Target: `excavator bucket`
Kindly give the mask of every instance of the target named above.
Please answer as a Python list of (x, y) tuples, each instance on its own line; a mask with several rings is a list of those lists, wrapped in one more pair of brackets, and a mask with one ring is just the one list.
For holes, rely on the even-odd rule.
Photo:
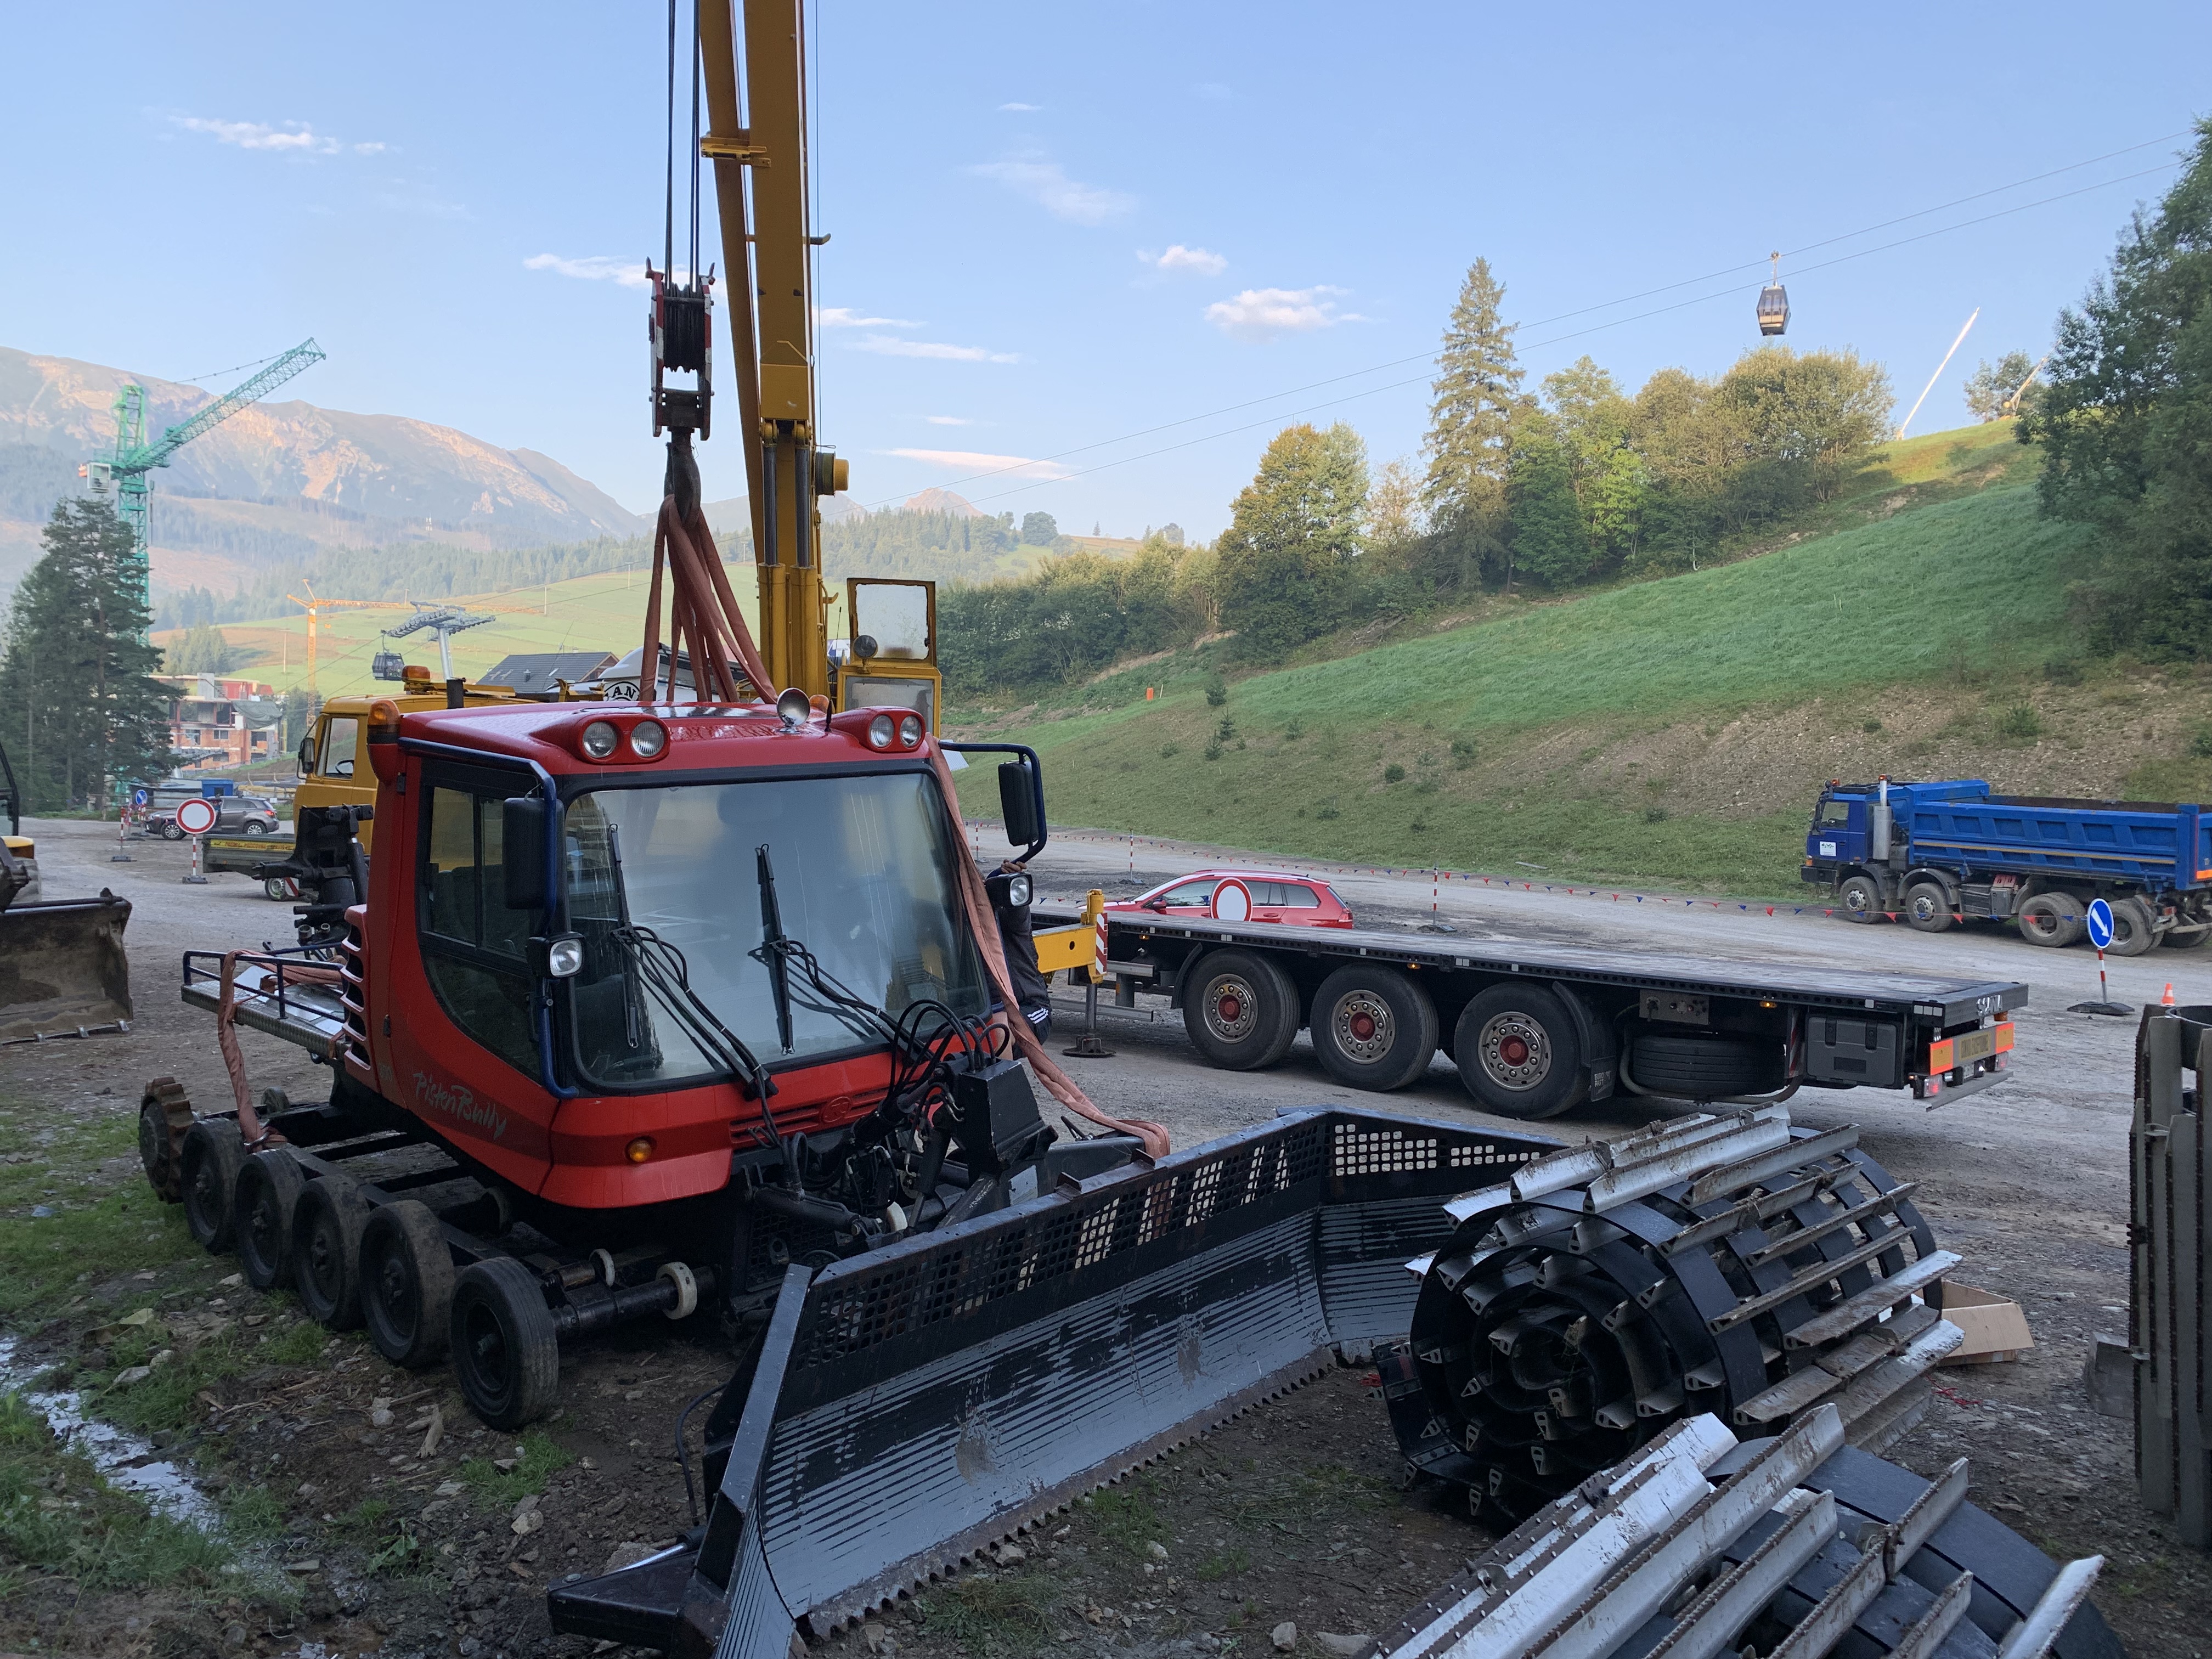
[(14, 903), (0, 910), (0, 1043), (27, 1042), (116, 1025), (132, 1018), (128, 963), (123, 937), (131, 908), (130, 902), (104, 891), (95, 898)]
[(1419, 1282), (1404, 1264), (1449, 1237), (1443, 1200), (1556, 1149), (1557, 1142), (1355, 1109), (1303, 1109), (1187, 1152), (1076, 1181), (1009, 1210), (823, 1269), (790, 1268), (751, 1377), (732, 1379), (726, 1447), (709, 1427), (711, 1508), (700, 1539), (619, 1572), (559, 1588), (550, 1598), (556, 1629), (686, 1654), (786, 1659), (794, 1630), (823, 1633), (941, 1574), (1080, 1496), (1322, 1371), (1339, 1354), (1406, 1331)]

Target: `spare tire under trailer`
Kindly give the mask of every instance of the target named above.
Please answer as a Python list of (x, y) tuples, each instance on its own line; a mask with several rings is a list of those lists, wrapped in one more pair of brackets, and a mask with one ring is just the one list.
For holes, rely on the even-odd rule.
[[(149, 1084), (141, 1114), (141, 1162), (157, 1197), (181, 1205), (194, 1239), (216, 1255), (234, 1250), (255, 1289), (293, 1288), (308, 1316), (331, 1331), (362, 1328), (386, 1359), (415, 1369), (451, 1358), (458, 1385), (477, 1414), (492, 1426), (513, 1431), (547, 1413), (556, 1401), (562, 1340), (654, 1314), (673, 1320), (690, 1316), (715, 1290), (714, 1274), (650, 1249), (580, 1253), (545, 1240), (516, 1243), (530, 1260), (459, 1224), (488, 1222), (503, 1236), (514, 1219), (505, 1194), (451, 1158), (393, 1176), (389, 1191), (344, 1159), (434, 1146), (419, 1133), (364, 1127), (326, 1107), (277, 1111), (270, 1127), (281, 1132), (287, 1117), (311, 1144), (294, 1144), (277, 1133), (249, 1152), (234, 1113), (198, 1118), (173, 1079)], [(460, 1194), (435, 1208), (422, 1196), (442, 1187)]]

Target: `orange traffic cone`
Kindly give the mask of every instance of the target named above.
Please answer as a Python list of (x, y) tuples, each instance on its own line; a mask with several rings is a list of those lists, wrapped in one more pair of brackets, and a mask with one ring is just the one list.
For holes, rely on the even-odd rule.
[(2166, 983), (2161, 999), (2161, 1006), (2176, 1006), (2172, 983), (2169, 981)]

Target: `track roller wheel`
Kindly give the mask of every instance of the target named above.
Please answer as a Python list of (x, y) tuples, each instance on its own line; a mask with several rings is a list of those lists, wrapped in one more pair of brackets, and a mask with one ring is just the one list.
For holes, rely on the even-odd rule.
[(541, 1284), (526, 1264), (509, 1257), (497, 1257), (468, 1266), (453, 1282), (449, 1343), (455, 1376), (470, 1406), (486, 1424), (502, 1430), (516, 1430), (545, 1414), (558, 1391), (559, 1358), (557, 1339)]
[(1427, 991), (1413, 978), (1396, 969), (1370, 964), (1354, 964), (1340, 969), (1323, 981), (1314, 1000), (1309, 1020), (1316, 1052), (1323, 1066), (1340, 1082), (1361, 1090), (1384, 1091), (1402, 1088), (1425, 1074), (1439, 1043), (1439, 1019)]
[(289, 1147), (269, 1147), (246, 1159), (238, 1176), (234, 1204), (234, 1239), (246, 1281), (257, 1290), (268, 1290), (285, 1281), (289, 1271), (291, 1242), (297, 1206), (309, 1182)]
[(1184, 985), (1185, 1029), (1201, 1057), (1217, 1068), (1245, 1071), (1261, 1070), (1279, 1062), (1294, 1043), (1301, 1020), (1297, 989), (1283, 969), (1264, 956), (1231, 949), (1206, 954)]
[(1535, 986), (1506, 982), (1485, 988), (1467, 1005), (1454, 1029), (1453, 1056), (1464, 1085), (1482, 1109), (1523, 1121), (1550, 1118), (1569, 1110), (1587, 1098), (1587, 1076), (1580, 1031), (1558, 995)]
[(178, 1157), (181, 1200), (191, 1235), (211, 1254), (222, 1254), (233, 1240), (236, 1182), (246, 1155), (236, 1123), (228, 1118), (213, 1118), (195, 1122), (183, 1137)]
[(294, 1284), (309, 1316), (331, 1331), (359, 1328), (362, 1322), (361, 1285), (361, 1240), (369, 1209), (349, 1178), (333, 1175), (311, 1182), (295, 1206), (290, 1246)]
[(362, 1310), (370, 1340), (380, 1353), (396, 1364), (412, 1369), (431, 1364), (446, 1355), (449, 1340), (456, 1269), (438, 1217), (420, 1200), (404, 1200), (375, 1209), (362, 1231), (359, 1255)]
[(181, 1085), (171, 1076), (150, 1080), (143, 1097), (139, 1124), (139, 1151), (143, 1167), (150, 1186), (162, 1202), (175, 1203), (182, 1199), (181, 1153), (183, 1140), (195, 1121), (191, 1104)]

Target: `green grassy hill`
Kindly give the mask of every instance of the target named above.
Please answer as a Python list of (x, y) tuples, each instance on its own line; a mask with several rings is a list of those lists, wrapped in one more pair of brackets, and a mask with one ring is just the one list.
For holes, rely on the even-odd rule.
[(1892, 495), (1857, 514), (1862, 522), (1705, 571), (1542, 602), (1491, 602), (1484, 619), (1395, 641), (1232, 680), (1226, 706), (1207, 706), (1196, 660), (1158, 665), (1073, 690), (1062, 708), (1031, 708), (979, 724), (1040, 750), (1055, 820), (1325, 858), (1605, 879), (1771, 895), (1792, 891), (1810, 805), (1823, 779), (1846, 775), (1986, 776), (2010, 789), (2103, 795), (2127, 787), (2212, 795), (2209, 687), (2077, 659), (2066, 629), (2064, 589), (2083, 557), (2082, 532), (2039, 520), (2022, 468), (1984, 465), (1984, 434), (1936, 434), (1911, 447), (1936, 499)]

